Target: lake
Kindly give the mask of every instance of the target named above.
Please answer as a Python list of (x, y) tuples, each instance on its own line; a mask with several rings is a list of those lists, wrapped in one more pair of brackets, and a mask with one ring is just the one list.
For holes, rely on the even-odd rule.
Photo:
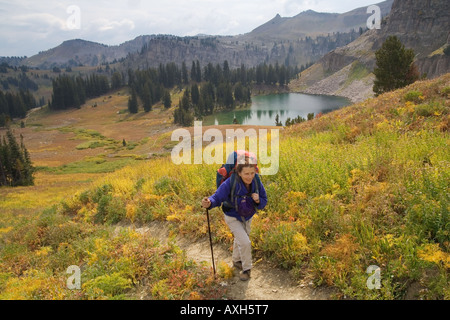
[(320, 113), (324, 114), (352, 104), (349, 100), (345, 98), (332, 96), (314, 95), (295, 93), (287, 93), (283, 94), (276, 94), (252, 97), (252, 103), (251, 107), (218, 113), (211, 116), (207, 116), (203, 121), (203, 125), (223, 125), (232, 124), (235, 117), (241, 125), (252, 125), (271, 126), (276, 124), (275, 120), (278, 113), (280, 120), (284, 125), (288, 118), (294, 119), (300, 116), (306, 119), (309, 113), (313, 113), (316, 115)]

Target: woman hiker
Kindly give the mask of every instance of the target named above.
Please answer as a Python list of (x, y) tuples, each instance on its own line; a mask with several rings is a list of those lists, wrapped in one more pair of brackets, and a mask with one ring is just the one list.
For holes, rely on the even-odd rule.
[[(249, 280), (252, 267), (252, 254), (251, 241), (249, 237), (251, 229), (251, 221), (257, 210), (263, 210), (267, 204), (267, 195), (263, 185), (257, 175), (257, 165), (250, 162), (250, 158), (246, 156), (245, 161), (239, 161), (235, 170), (236, 173), (235, 178), (229, 178), (222, 183), (213, 196), (202, 199), (202, 206), (207, 209), (218, 207), (223, 204), (222, 209), (225, 215), (225, 221), (234, 236), (234, 242), (232, 259), (234, 267), (241, 270), (240, 276), (240, 280), (245, 281)], [(234, 201), (231, 197), (233, 184), (235, 184)]]

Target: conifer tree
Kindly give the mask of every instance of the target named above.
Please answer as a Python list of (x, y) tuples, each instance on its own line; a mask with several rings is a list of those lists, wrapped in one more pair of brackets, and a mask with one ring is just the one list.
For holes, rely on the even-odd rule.
[(236, 101), (239, 102), (245, 102), (245, 98), (244, 89), (241, 83), (240, 82), (236, 84), (234, 91), (234, 96)]
[(29, 153), (24, 144), (23, 140), (23, 136), (22, 134), (20, 135), (21, 141), (21, 151), (23, 155), (24, 163), (24, 178), (23, 185), (28, 185), (26, 186), (34, 185), (34, 179), (33, 174), (35, 169), (33, 168), (31, 160)]
[(199, 84), (202, 80), (202, 74), (199, 60), (197, 60), (196, 63), (196, 80)]
[(223, 66), (223, 72), (224, 80), (226, 81), (230, 81), (231, 76), (230, 71), (229, 64), (227, 60), (225, 60)]
[(130, 99), (129, 97), (128, 105), (128, 109), (130, 113), (134, 114), (138, 113), (138, 104), (137, 95), (135, 89), (132, 89), (132, 93)]
[(404, 46), (396, 36), (389, 36), (380, 49), (376, 51), (376, 66), (374, 70), (375, 78), (373, 90), (376, 95), (402, 88), (416, 81), (419, 77), (414, 62), (415, 55), (413, 49), (406, 49)]
[(9, 127), (6, 135), (2, 139), (0, 145), (0, 186), (28, 186), (34, 184), (33, 174), (35, 169), (33, 168), (29, 154), (23, 142), (23, 138), (21, 135), (21, 142), (19, 146), (10, 128)]
[(200, 97), (199, 88), (198, 90), (198, 86), (195, 82), (191, 87), (191, 97), (193, 105), (198, 105)]
[(281, 123), (280, 118), (278, 114), (277, 113), (275, 120), (276, 127), (277, 126), (282, 126), (282, 121)]
[(7, 169), (6, 165), (9, 161), (7, 152), (7, 148), (6, 143), (4, 137), (0, 141), (0, 186), (4, 186), (8, 185), (7, 176)]
[(183, 61), (182, 66), (182, 71), (181, 69), (182, 75), (182, 83), (185, 85), (187, 85), (189, 82), (188, 76), (188, 72), (187, 67), (185, 61)]
[(115, 72), (112, 77), (111, 82), (111, 88), (112, 90), (116, 90), (120, 88), (122, 85), (122, 77), (121, 73), (117, 72)]
[(192, 62), (191, 73), (191, 80), (193, 81), (197, 81), (197, 70), (196, 66), (195, 61)]
[(149, 112), (152, 110), (152, 96), (151, 87), (149, 83), (147, 81), (146, 84), (144, 86), (143, 92), (141, 95), (142, 100), (143, 104), (144, 111), (148, 113)]
[(190, 91), (189, 90), (185, 90), (185, 91), (182, 98), (180, 102), (180, 106), (183, 110), (188, 111), (191, 107)]
[(164, 96), (164, 106), (167, 110), (168, 109), (171, 107), (172, 103), (170, 93), (167, 89)]

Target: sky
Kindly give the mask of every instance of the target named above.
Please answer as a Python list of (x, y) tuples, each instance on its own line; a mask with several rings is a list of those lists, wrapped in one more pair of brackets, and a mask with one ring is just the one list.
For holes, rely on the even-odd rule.
[(161, 34), (170, 34), (180, 36), (193, 36), (198, 34), (221, 35), (235, 35), (247, 33), (275, 17), (277, 13), (284, 17), (292, 17), (307, 10), (322, 12), (344, 13), (360, 7), (365, 7), (381, 1), (367, 0), (206, 0), (192, 0), (188, 1), (176, 0), (68, 0), (47, 0), (43, 1), (29, 0), (0, 0), (0, 56), (31, 56), (59, 45), (66, 40), (79, 39), (97, 42), (108, 45), (117, 45), (142, 35)]

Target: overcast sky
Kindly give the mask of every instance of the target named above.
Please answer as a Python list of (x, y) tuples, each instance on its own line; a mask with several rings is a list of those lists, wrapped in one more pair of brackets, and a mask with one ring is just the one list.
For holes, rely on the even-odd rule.
[(135, 38), (140, 35), (161, 34), (171, 34), (181, 36), (190, 36), (200, 34), (223, 35), (235, 35), (249, 32), (271, 19), (278, 13), (283, 17), (291, 17), (309, 9), (321, 12), (330, 12), (343, 13), (359, 7), (364, 7), (382, 1), (366, 0), (205, 0), (145, 0), (71, 0), (67, 1), (47, 0), (0, 0), (0, 56), (30, 56), (57, 46), (66, 40), (81, 39), (98, 42), (109, 45), (116, 45)]

